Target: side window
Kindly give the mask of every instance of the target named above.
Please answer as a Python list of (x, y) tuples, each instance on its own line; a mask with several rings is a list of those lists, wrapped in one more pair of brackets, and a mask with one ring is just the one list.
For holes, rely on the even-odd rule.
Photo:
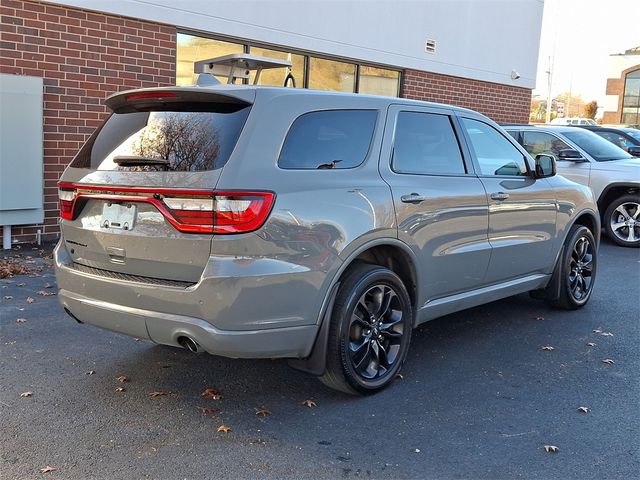
[(494, 175), (527, 176), (527, 170), (524, 155), (507, 140), (502, 134), (492, 127), (482, 122), (475, 120), (466, 118), (462, 118), (462, 122), (468, 134), (480, 168), (481, 175)]
[(618, 134), (613, 132), (603, 131), (596, 131), (594, 132), (617, 146), (621, 148), (626, 150), (630, 146), (632, 146), (632, 143), (622, 136)]
[(519, 131), (515, 130), (517, 131), (512, 130), (508, 130), (507, 132), (512, 138), (520, 143), (519, 140)]
[(279, 167), (285, 169), (312, 169), (333, 168), (340, 169), (356, 167), (365, 160), (372, 140), (378, 112), (373, 110), (329, 110), (306, 113), (300, 116), (293, 123), (288, 132), (283, 145), (278, 162)]
[(557, 158), (560, 150), (573, 148), (553, 135), (547, 133), (531, 131), (525, 131), (523, 135), (523, 145), (527, 152), (534, 157), (539, 154), (543, 153), (548, 154), (550, 153)]
[(445, 115), (416, 112), (400, 112), (397, 117), (392, 164), (392, 168), (396, 173), (415, 174), (462, 174), (466, 173), (459, 145), (452, 126), (449, 116)]

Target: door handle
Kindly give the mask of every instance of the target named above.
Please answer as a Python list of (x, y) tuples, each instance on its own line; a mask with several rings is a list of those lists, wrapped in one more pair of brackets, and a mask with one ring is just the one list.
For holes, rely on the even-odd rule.
[(426, 197), (418, 194), (419, 193), (412, 193), (410, 194), (401, 196), (401, 201), (404, 203), (418, 204), (426, 200)]
[(496, 200), (503, 201), (509, 198), (509, 194), (504, 192), (495, 192), (490, 195), (491, 199)]

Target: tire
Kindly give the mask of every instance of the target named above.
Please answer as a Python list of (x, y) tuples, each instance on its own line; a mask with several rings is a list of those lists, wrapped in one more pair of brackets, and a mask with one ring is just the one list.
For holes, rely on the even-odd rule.
[(346, 273), (337, 294), (330, 322), (326, 369), (324, 374), (320, 379), (326, 386), (349, 394), (360, 395), (372, 394), (386, 388), (395, 378), (406, 358), (413, 326), (413, 310), (410, 298), (402, 281), (395, 273), (388, 269), (377, 265), (359, 263), (353, 265)]
[(626, 247), (640, 247), (640, 197), (636, 195), (625, 195), (618, 198), (611, 202), (604, 214), (603, 222), (606, 233), (616, 244)]
[(553, 306), (569, 310), (573, 310), (583, 307), (591, 297), (597, 271), (597, 246), (593, 234), (587, 227), (580, 225), (573, 225), (570, 230), (566, 240), (562, 256), (556, 268), (560, 268), (560, 282), (559, 297), (552, 302)]

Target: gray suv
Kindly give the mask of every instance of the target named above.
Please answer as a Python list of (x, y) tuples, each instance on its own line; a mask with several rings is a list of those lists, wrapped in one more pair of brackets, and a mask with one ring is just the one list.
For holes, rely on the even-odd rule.
[(407, 355), (412, 328), (430, 319), (526, 291), (563, 308), (581, 308), (590, 298), (595, 279), (600, 222), (590, 189), (556, 175), (553, 158), (541, 154), (535, 160), (493, 121), (470, 110), (403, 99), (280, 88), (222, 85), (218, 86), (144, 89), (120, 93), (106, 100), (113, 113), (91, 137), (64, 172), (59, 184), (62, 237), (54, 253), (61, 305), (75, 320), (158, 343), (237, 358), (289, 358), (292, 366), (320, 377), (326, 385), (349, 393), (370, 394), (392, 383)]

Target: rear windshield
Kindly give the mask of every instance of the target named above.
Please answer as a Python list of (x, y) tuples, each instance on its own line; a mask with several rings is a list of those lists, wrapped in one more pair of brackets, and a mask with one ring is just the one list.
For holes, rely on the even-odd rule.
[(582, 129), (576, 129), (575, 131), (565, 132), (562, 134), (575, 143), (597, 161), (605, 161), (632, 158), (628, 153), (596, 134), (590, 131)]
[(164, 106), (162, 111), (149, 111), (130, 113), (112, 114), (106, 121), (91, 137), (71, 163), (72, 167), (99, 170), (136, 171), (200, 171), (220, 168), (227, 162), (236, 144), (250, 110), (250, 106), (237, 107), (221, 106), (219, 110), (208, 105), (206, 111), (201, 111), (202, 105), (198, 105), (198, 109), (178, 106), (169, 111)]

